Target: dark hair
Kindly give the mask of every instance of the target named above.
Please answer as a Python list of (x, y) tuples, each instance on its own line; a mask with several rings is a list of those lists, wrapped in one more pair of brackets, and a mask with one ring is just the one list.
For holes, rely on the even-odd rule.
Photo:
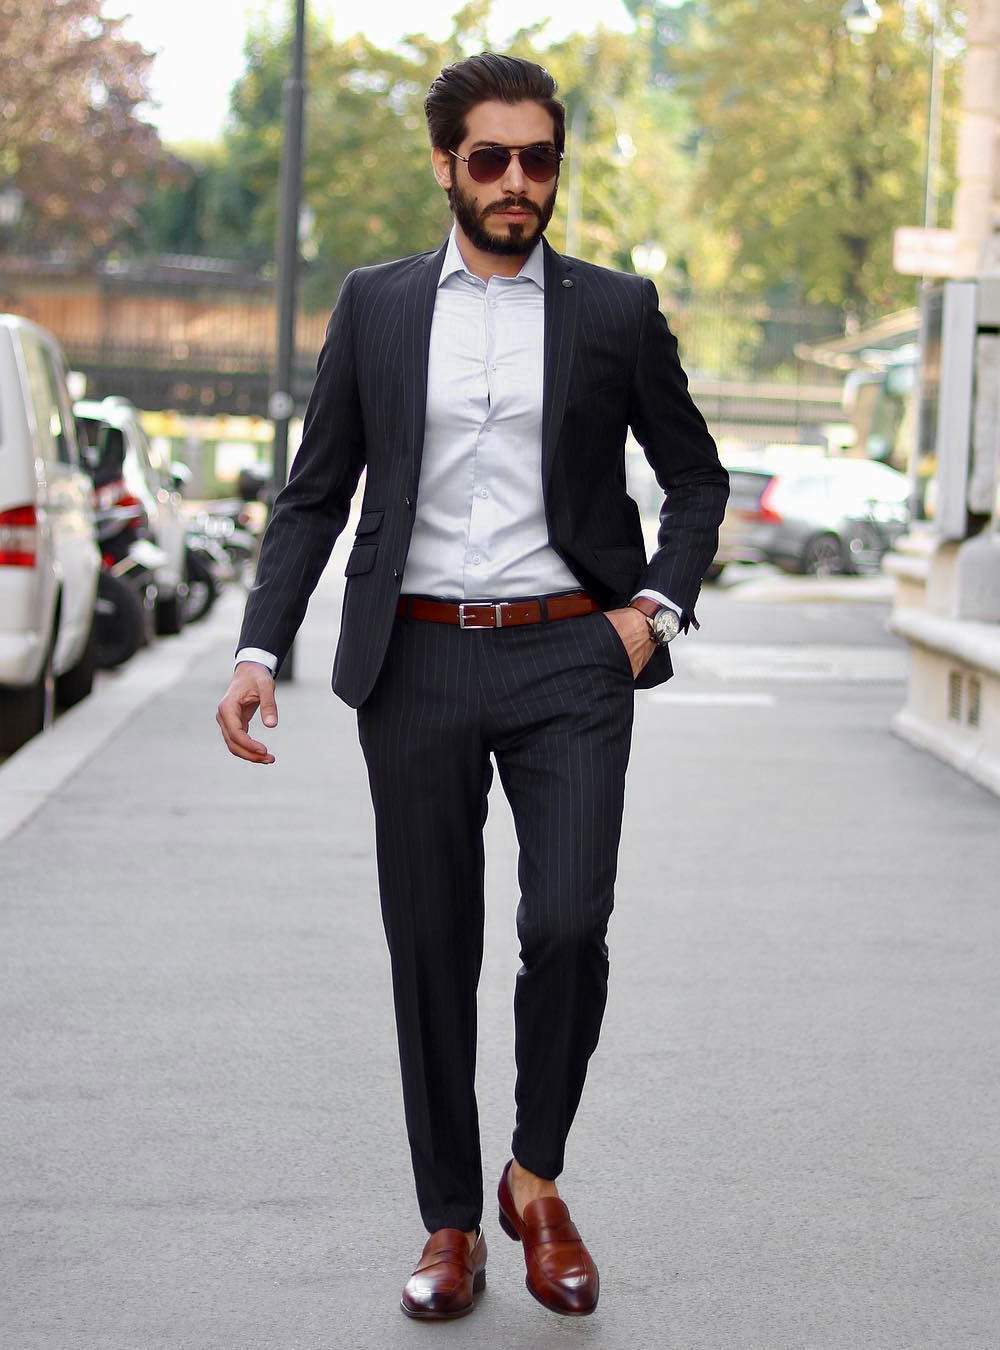
[(555, 148), (562, 153), (565, 140), (565, 107), (555, 96), (557, 83), (546, 69), (529, 60), (484, 52), (443, 69), (429, 87), (424, 106), (432, 146), (447, 151), (456, 149), (467, 133), (465, 116), (474, 107), (483, 102), (496, 101), (512, 104), (524, 101), (535, 101), (553, 117)]

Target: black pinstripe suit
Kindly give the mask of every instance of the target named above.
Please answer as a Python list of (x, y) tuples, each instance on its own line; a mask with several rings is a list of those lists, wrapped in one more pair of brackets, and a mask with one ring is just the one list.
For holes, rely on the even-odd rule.
[[(392, 965), (407, 1122), (422, 1215), (428, 1228), (473, 1228), (481, 1215), (482, 1181), (474, 1091), (475, 995), (482, 949), (482, 833), (493, 754), (514, 814), (520, 848), (518, 928), (523, 960), (515, 997), (517, 1061), (515, 1157), (538, 1175), (556, 1176), (603, 1014), (607, 983), (606, 929), (611, 910), (631, 724), (633, 683), (624, 647), (603, 615), (524, 628), (473, 631), (395, 618), (420, 474), (430, 332), (443, 249), (349, 275), (329, 326), (290, 481), (275, 503), (238, 645), (285, 655), (348, 512), (362, 469), (367, 468), (364, 502), (351, 555), (332, 686), (358, 713), (375, 808), (381, 900)], [(542, 475), (550, 543), (583, 586), (606, 608), (622, 605), (643, 586), (670, 596), (690, 623), (702, 575), (713, 557), (729, 487), (712, 439), (691, 397), (651, 282), (559, 256), (546, 243)], [(665, 491), (657, 549), (647, 563), (637, 507), (625, 491), (624, 442), (630, 424)], [(670, 677), (669, 656), (656, 652), (636, 683), (645, 688)]]

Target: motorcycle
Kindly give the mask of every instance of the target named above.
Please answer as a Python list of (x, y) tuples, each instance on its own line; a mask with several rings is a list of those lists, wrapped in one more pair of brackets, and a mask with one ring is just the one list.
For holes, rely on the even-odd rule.
[(102, 556), (102, 564), (95, 607), (95, 662), (99, 669), (110, 669), (121, 665), (154, 637), (157, 594), (155, 575), (167, 560), (164, 551), (147, 539), (134, 534), (135, 512), (130, 505), (101, 505), (99, 498), (95, 513), (96, 533)]

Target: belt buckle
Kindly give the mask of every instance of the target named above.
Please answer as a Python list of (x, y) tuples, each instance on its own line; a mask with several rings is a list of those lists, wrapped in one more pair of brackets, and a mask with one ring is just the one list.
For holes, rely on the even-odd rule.
[(471, 602), (459, 602), (458, 607), (459, 625), (460, 629), (483, 629), (488, 628), (492, 625), (473, 621), (467, 621), (466, 610), (494, 609), (494, 627), (502, 627), (501, 605), (497, 604), (491, 605), (487, 603)]

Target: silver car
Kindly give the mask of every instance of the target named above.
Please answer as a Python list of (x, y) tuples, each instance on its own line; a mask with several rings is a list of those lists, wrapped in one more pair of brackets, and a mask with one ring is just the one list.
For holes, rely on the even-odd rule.
[(757, 455), (729, 463), (731, 493), (710, 578), (717, 577), (729, 562), (769, 562), (789, 571), (817, 575), (870, 571), (878, 569), (883, 555), (908, 526), (909, 478), (882, 464), (866, 460), (763, 452)]

